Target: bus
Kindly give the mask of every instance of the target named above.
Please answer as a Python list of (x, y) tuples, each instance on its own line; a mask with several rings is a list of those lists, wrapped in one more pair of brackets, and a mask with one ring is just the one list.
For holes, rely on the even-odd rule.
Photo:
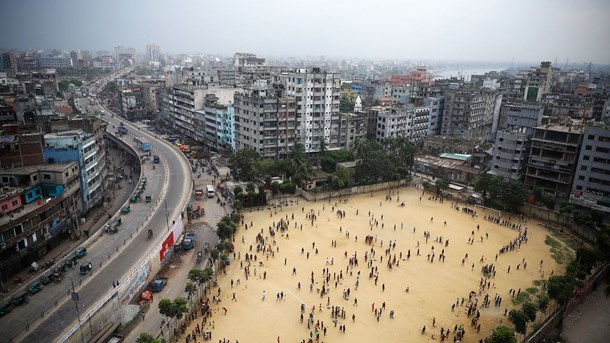
[(138, 145), (138, 146), (142, 151), (147, 152), (151, 150), (151, 144), (143, 137), (136, 137), (136, 141)]
[(214, 186), (212, 185), (206, 185), (207, 197), (210, 198), (214, 197), (215, 193)]

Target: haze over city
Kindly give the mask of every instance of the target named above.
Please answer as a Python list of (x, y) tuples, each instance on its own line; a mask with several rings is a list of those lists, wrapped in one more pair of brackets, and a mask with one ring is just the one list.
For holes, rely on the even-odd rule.
[(196, 53), (231, 54), (236, 51), (248, 51), (265, 56), (316, 56), (335, 57), (450, 60), (503, 62), (509, 61), (528, 62), (557, 59), (562, 63), (567, 59), (576, 62), (610, 63), (610, 25), (608, 19), (610, 2), (602, 0), (552, 0), (530, 1), (525, 0), (503, 1), (470, 0), (398, 1), (321, 1), (268, 0), (258, 1), (128, 1), (108, 0), (103, 3), (71, 0), (43, 1), (4, 1), (1, 11), (6, 14), (0, 26), (5, 33), (1, 46), (6, 49), (55, 49), (109, 50), (116, 45), (132, 46), (142, 52), (147, 43), (156, 43), (167, 53)]

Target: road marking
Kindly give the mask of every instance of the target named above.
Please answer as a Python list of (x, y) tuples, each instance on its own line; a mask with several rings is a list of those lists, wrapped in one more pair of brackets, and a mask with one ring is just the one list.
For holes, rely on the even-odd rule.
[(285, 288), (283, 289), (288, 293), (289, 293), (297, 299), (308, 308), (310, 308), (310, 306), (309, 306), (301, 299), (289, 290)]

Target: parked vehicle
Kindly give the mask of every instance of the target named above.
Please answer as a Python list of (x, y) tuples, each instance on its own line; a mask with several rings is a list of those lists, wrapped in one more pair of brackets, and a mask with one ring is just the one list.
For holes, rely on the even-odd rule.
[(75, 252), (75, 256), (80, 259), (81, 258), (87, 255), (87, 249), (83, 247), (78, 247)]
[(194, 233), (186, 233), (182, 242), (182, 249), (187, 250), (193, 249), (195, 247), (196, 243), (196, 234)]
[(19, 296), (13, 298), (12, 303), (13, 307), (19, 306), (25, 304), (29, 302), (29, 294), (26, 292)]
[(43, 284), (40, 282), (35, 282), (31, 284), (30, 284), (28, 288), (28, 293), (31, 295), (33, 295), (41, 291), (43, 287)]
[(151, 282), (151, 288), (153, 292), (161, 292), (163, 289), (167, 284), (167, 278), (163, 277), (161, 277), (156, 279)]
[(92, 263), (90, 262), (85, 265), (81, 265), (80, 268), (80, 273), (81, 275), (85, 275), (89, 273), (92, 269)]
[(215, 193), (215, 190), (213, 185), (206, 185), (206, 189), (207, 197), (210, 198), (214, 197)]
[(153, 162), (156, 164), (160, 163), (160, 157), (158, 155), (154, 155), (153, 158)]

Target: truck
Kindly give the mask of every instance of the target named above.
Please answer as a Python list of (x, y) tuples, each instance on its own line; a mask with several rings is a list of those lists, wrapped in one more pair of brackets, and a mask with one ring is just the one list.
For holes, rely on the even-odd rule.
[(194, 248), (196, 244), (196, 234), (194, 233), (186, 233), (182, 242), (182, 249), (185, 250), (189, 250)]
[(128, 133), (128, 129), (127, 128), (123, 126), (119, 126), (117, 130), (118, 133), (121, 134), (126, 134)]
[(158, 277), (160, 278), (157, 278), (151, 282), (151, 288), (152, 292), (161, 292), (163, 289), (167, 284), (167, 278), (163, 277)]

